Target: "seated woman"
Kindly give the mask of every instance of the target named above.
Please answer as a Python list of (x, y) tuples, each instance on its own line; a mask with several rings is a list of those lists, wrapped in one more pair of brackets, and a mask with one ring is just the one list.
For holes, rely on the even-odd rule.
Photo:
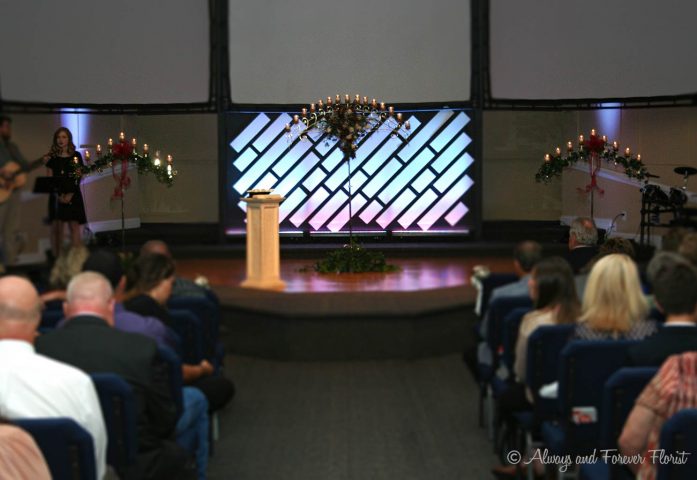
[[(501, 395), (498, 400), (499, 418), (510, 424), (514, 422), (514, 412), (532, 409), (533, 396), (525, 384), (528, 339), (537, 328), (543, 326), (575, 323), (579, 312), (579, 303), (576, 293), (573, 272), (568, 262), (560, 257), (551, 257), (542, 260), (535, 265), (528, 283), (529, 293), (535, 309), (524, 316), (521, 322), (516, 343), (514, 371), (514, 381)], [(493, 469), (493, 473), (499, 477), (516, 476), (516, 466), (502, 466)], [(536, 470), (541, 471), (543, 466), (535, 464)]]
[(636, 473), (638, 479), (652, 479), (656, 477), (656, 468), (652, 461), (651, 452), (661, 448), (659, 442), (661, 429), (666, 420), (679, 411), (684, 409), (697, 407), (697, 384), (695, 380), (695, 373), (697, 369), (697, 352), (689, 352), (678, 355), (673, 355), (666, 360), (658, 372), (636, 400), (635, 405), (627, 419), (618, 442), (622, 454), (627, 456), (642, 455), (644, 460), (641, 464), (631, 463), (627, 466)]
[[(132, 266), (131, 270), (128, 275), (129, 292), (124, 305), (126, 309), (144, 316), (151, 316), (159, 319), (168, 327), (172, 328), (172, 322), (166, 304), (170, 296), (175, 277), (175, 266), (173, 260), (165, 255), (157, 254), (147, 254), (139, 257)], [(201, 390), (207, 397), (211, 411), (215, 411), (226, 405), (234, 395), (234, 384), (223, 376), (213, 375), (214, 369), (208, 360), (204, 359), (197, 365), (182, 365), (184, 382)]]
[(650, 308), (642, 291), (638, 269), (629, 256), (622, 254), (610, 254), (598, 260), (591, 270), (584, 294), (581, 315), (573, 336), (574, 339), (589, 340), (639, 340), (656, 333), (656, 322), (646, 320)]

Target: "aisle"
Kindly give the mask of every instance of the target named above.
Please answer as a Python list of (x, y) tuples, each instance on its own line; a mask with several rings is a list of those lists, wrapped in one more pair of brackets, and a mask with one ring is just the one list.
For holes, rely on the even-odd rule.
[(210, 465), (210, 480), (261, 480), (392, 480), (471, 479), (490, 478), (489, 470), (495, 461), (484, 430), (477, 426), (477, 386), (458, 355), (412, 361), (308, 363), (300, 362), (280, 362), (238, 357), (228, 358), (228, 370), (234, 378), (238, 393), (232, 404), (221, 416), (221, 435)]

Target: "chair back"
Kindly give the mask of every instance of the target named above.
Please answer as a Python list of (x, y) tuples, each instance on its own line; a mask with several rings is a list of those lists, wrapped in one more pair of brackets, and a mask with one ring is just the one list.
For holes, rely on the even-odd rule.
[(514, 273), (492, 273), (480, 280), (481, 288), (481, 316), (484, 316), (488, 308), (489, 300), (494, 289), (517, 281), (520, 278)]
[(538, 421), (555, 417), (557, 413), (557, 401), (539, 397), (539, 391), (542, 386), (558, 380), (558, 368), (560, 355), (572, 334), (574, 329), (573, 325), (540, 326), (533, 331), (528, 340), (528, 347), (526, 363), (526, 384), (533, 393), (535, 414)]
[(42, 313), (39, 328), (44, 329), (54, 329), (57, 325), (65, 316), (63, 310), (48, 309), (42, 310)]
[[(673, 455), (673, 461), (660, 462), (657, 468), (657, 480), (693, 480), (697, 478), (697, 409), (685, 409), (678, 412), (666, 421), (661, 430), (659, 445), (665, 455)], [(677, 459), (685, 459), (684, 463)]]
[(69, 418), (34, 418), (30, 419), (19, 419), (12, 422), (27, 431), (33, 438), (43, 455), (49, 468), (52, 478), (57, 479), (84, 480), (96, 480), (96, 470), (94, 446), (92, 436), (74, 420)]
[[(639, 342), (623, 340), (594, 341), (574, 340), (565, 346), (561, 353), (559, 365), (559, 386), (558, 401), (561, 423), (565, 436), (565, 454), (580, 455), (590, 453), (597, 446), (600, 439), (599, 415), (602, 407), (603, 391), (599, 386), (604, 385), (609, 378), (625, 364), (627, 348)], [(589, 417), (592, 411), (596, 415), (595, 420)]]
[(190, 364), (199, 364), (204, 358), (205, 343), (204, 338), (206, 334), (205, 327), (196, 314), (188, 310), (170, 308), (169, 312), (172, 328), (180, 340), (180, 354), (183, 362)]
[(125, 476), (125, 472), (136, 461), (137, 447), (137, 418), (135, 397), (131, 386), (118, 375), (110, 373), (96, 373), (90, 375), (97, 391), (108, 435), (107, 454), (107, 461), (121, 476)]
[(220, 310), (219, 305), (207, 297), (205, 298), (182, 296), (184, 297), (170, 297), (167, 303), (168, 309), (187, 310), (196, 315), (202, 327), (203, 355), (211, 361), (215, 354), (215, 348), (219, 338)]
[(179, 418), (183, 411), (183, 386), (182, 364), (181, 360), (174, 351), (166, 347), (158, 346), (158, 357), (164, 362), (167, 367), (168, 382), (171, 396), (176, 406), (177, 412), (177, 418)]
[(503, 342), (504, 317), (517, 308), (523, 308), (532, 309), (532, 300), (527, 296), (520, 296), (518, 297), (504, 297), (494, 299), (489, 306), (488, 315), (488, 324), (486, 330), (486, 341), (493, 352), (498, 352)]
[(518, 307), (509, 312), (504, 318), (503, 323), (503, 335), (502, 342), (503, 348), (502, 359), (509, 372), (513, 372), (515, 360), (515, 349), (521, 322), (524, 316), (531, 311), (531, 308), (523, 307)]

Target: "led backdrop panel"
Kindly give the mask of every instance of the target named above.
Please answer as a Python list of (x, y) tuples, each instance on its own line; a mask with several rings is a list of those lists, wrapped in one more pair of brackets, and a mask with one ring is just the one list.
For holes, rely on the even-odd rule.
[(60, 103), (96, 104), (123, 103), (181, 103), (207, 102), (209, 94), (209, 17), (208, 2), (201, 0), (121, 0), (117, 2), (86, 0), (57, 1), (53, 0), (0, 0), (0, 44), (4, 45), (0, 66), (0, 94), (3, 100)]
[(362, 138), (356, 158), (350, 161), (351, 181), (349, 186), (349, 167), (335, 143), (323, 136), (305, 141), (289, 142), (284, 132), (284, 125), (290, 121), (292, 113), (230, 113), (228, 120), (229, 149), (227, 162), (225, 226), (228, 233), (239, 233), (245, 230), (245, 203), (239, 200), (251, 188), (274, 188), (274, 192), (286, 197), (280, 208), (280, 231), (325, 232), (348, 231), (349, 195), (352, 199), (353, 228), (358, 231), (427, 232), (470, 232), (474, 226), (473, 204), (474, 194), (474, 159), (471, 155), (470, 116), (468, 110), (456, 109), (403, 112), (413, 127), (408, 143), (403, 143), (386, 132), (377, 132)]
[(306, 103), (317, 100), (317, 95), (358, 94), (379, 98), (389, 103), (438, 102), (465, 101), (470, 97), (471, 56), (470, 51), (470, 0), (353, 0), (349, 2), (320, 0), (229, 0), (229, 52), (231, 95), (235, 103), (279, 104)]
[(591, 0), (578, 1), (538, 0), (531, 2), (491, 0), (490, 55), (492, 96), (496, 98), (541, 99), (613, 98), (686, 94), (697, 92), (697, 64), (694, 60), (697, 37), (694, 21), (697, 16), (697, 3), (680, 0), (644, 0), (622, 1)]

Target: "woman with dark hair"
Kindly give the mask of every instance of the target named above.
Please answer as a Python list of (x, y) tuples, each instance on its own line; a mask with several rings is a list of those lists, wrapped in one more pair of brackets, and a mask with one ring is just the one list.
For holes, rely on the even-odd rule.
[[(528, 283), (529, 294), (533, 302), (534, 310), (526, 314), (521, 322), (516, 343), (514, 371), (514, 380), (498, 399), (499, 418), (510, 425), (514, 420), (513, 414), (518, 411), (532, 409), (533, 394), (525, 384), (528, 339), (538, 327), (575, 323), (580, 311), (579, 301), (576, 292), (573, 272), (569, 263), (561, 257), (551, 257), (542, 260), (535, 265)], [(517, 470), (516, 466), (502, 466), (493, 468), (492, 472), (500, 478), (516, 476)], [(541, 465), (535, 465), (536, 470), (540, 470)]]
[[(127, 276), (129, 292), (124, 305), (126, 309), (144, 316), (156, 317), (171, 329), (172, 323), (166, 305), (171, 293), (175, 277), (175, 264), (170, 257), (160, 254), (146, 254), (138, 257), (132, 266)], [(228, 403), (234, 394), (234, 386), (231, 381), (222, 376), (214, 375), (214, 368), (208, 360), (204, 359), (197, 365), (183, 364), (183, 377), (186, 384), (199, 388), (206, 396), (211, 410), (215, 411)]]
[(46, 164), (53, 177), (61, 177), (69, 179), (64, 182), (56, 192), (52, 192), (49, 198), (49, 219), (51, 223), (51, 246), (54, 257), (58, 257), (62, 248), (64, 227), (66, 223), (69, 225), (71, 242), (72, 247), (82, 245), (82, 238), (80, 226), (87, 222), (82, 194), (80, 188), (80, 179), (72, 177), (77, 166), (82, 164), (82, 157), (75, 147), (71, 131), (64, 127), (60, 127), (54, 134), (49, 159)]

